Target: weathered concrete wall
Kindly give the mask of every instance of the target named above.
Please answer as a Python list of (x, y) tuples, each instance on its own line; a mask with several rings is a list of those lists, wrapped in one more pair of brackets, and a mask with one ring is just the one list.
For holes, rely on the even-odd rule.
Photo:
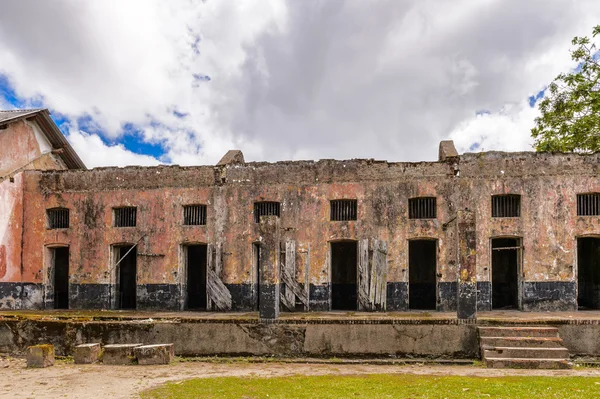
[[(600, 192), (599, 165), (600, 155), (513, 153), (482, 153), (448, 158), (447, 162), (395, 163), (367, 160), (236, 164), (216, 167), (140, 167), (95, 169), (90, 171), (24, 172), (23, 282), (44, 285), (48, 278), (49, 247), (70, 246), (70, 306), (74, 308), (108, 308), (115, 283), (111, 245), (138, 243), (138, 309), (179, 309), (184, 277), (181, 245), (188, 243), (209, 243), (220, 249), (221, 278), (231, 292), (234, 310), (256, 309), (257, 272), (252, 260), (252, 243), (260, 240), (259, 224), (254, 222), (253, 205), (255, 201), (279, 201), (281, 205), (281, 241), (296, 241), (296, 279), (303, 285), (308, 272), (311, 310), (329, 310), (331, 302), (329, 241), (377, 239), (388, 242), (387, 310), (404, 310), (408, 308), (408, 241), (417, 238), (437, 239), (437, 310), (456, 310), (458, 271), (458, 210), (469, 210), (475, 215), (477, 302), (480, 311), (491, 307), (491, 277), (490, 239), (496, 237), (520, 237), (524, 246), (522, 261), (522, 306), (524, 310), (571, 310), (576, 308), (576, 236), (600, 234), (600, 217), (576, 217), (576, 193)], [(508, 193), (521, 195), (521, 218), (491, 218), (491, 195)], [(435, 196), (437, 200), (437, 218), (433, 220), (412, 220), (408, 218), (408, 199), (416, 196)], [(330, 199), (358, 199), (358, 220), (343, 222), (329, 221), (329, 203)], [(57, 206), (70, 208), (71, 225), (70, 229), (46, 230), (45, 210)], [(207, 204), (208, 218), (206, 226), (182, 226), (183, 204)], [(137, 227), (112, 228), (112, 207), (138, 206)]]
[(7, 320), (0, 324), (0, 352), (11, 353), (22, 353), (28, 345), (39, 343), (53, 343), (59, 355), (71, 355), (75, 346), (82, 343), (100, 342), (104, 344), (115, 343), (174, 343), (175, 353), (183, 356), (208, 355), (255, 355), (339, 357), (367, 357), (412, 356), (478, 358), (479, 351), (476, 327), (472, 325), (453, 323), (411, 323), (407, 324), (377, 323), (286, 323), (262, 324), (248, 320), (233, 320), (217, 322), (206, 321), (194, 322), (187, 321), (129, 322), (89, 321), (85, 322), (63, 321)]

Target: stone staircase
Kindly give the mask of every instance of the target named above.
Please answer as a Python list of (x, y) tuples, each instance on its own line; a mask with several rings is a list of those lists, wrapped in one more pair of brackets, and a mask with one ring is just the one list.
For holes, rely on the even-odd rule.
[(478, 327), (480, 342), (481, 354), (486, 367), (495, 368), (556, 369), (569, 369), (573, 366), (569, 361), (569, 352), (563, 345), (563, 341), (559, 336), (557, 327)]

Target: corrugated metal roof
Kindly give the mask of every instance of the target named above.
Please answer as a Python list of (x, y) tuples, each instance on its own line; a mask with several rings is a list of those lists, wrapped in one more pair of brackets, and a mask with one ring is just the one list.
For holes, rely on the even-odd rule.
[(8, 122), (14, 119), (18, 119), (26, 116), (34, 114), (43, 110), (41, 109), (27, 109), (23, 110), (0, 110), (0, 123)]
[(26, 110), (0, 110), (0, 125), (6, 124), (24, 118), (33, 118), (42, 130), (55, 150), (62, 149), (59, 155), (63, 160), (69, 169), (87, 169), (85, 165), (71, 146), (53, 120), (51, 118), (48, 109), (28, 109)]

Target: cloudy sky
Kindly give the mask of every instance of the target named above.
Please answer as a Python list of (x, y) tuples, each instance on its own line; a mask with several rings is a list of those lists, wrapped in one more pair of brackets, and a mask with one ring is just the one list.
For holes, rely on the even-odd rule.
[(593, 26), (600, 23), (599, 0), (267, 0), (163, 0), (60, 0), (46, 1), (22, 0), (3, 2), (0, 18), (0, 108), (46, 107), (88, 166), (171, 163), (183, 165), (215, 163), (229, 149), (242, 149), (247, 160), (378, 158), (396, 161), (435, 160), (439, 140), (453, 138), (460, 152), (488, 150), (531, 150), (529, 131), (537, 114), (536, 101), (557, 73), (574, 68), (568, 52), (573, 35), (590, 35)]

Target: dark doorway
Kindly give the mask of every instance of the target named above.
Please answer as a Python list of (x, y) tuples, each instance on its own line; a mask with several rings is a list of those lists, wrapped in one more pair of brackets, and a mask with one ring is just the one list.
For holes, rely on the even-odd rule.
[(254, 279), (255, 277), (255, 287), (254, 287), (256, 302), (256, 310), (260, 310), (260, 280), (261, 282), (260, 275), (260, 262), (261, 258), (260, 243), (252, 243), (252, 259), (253, 265), (252, 263), (253, 270), (255, 274)]
[(206, 288), (207, 284), (207, 245), (186, 245), (186, 252), (187, 282), (187, 309), (206, 309), (207, 305), (207, 292)]
[(343, 242), (331, 242), (331, 276), (332, 304), (332, 310), (357, 310), (357, 257), (358, 249), (356, 241), (347, 241)]
[(578, 307), (583, 310), (586, 309), (600, 309), (600, 238), (592, 237), (577, 238), (577, 256), (578, 278)]
[(51, 248), (54, 265), (53, 263), (54, 277), (54, 309), (68, 309), (69, 305), (69, 248), (67, 247)]
[(519, 307), (518, 300), (518, 282), (520, 247), (520, 239), (514, 238), (497, 238), (492, 240), (492, 309), (516, 309)]
[(436, 310), (436, 293), (437, 281), (436, 274), (437, 252), (437, 240), (409, 240), (409, 308), (416, 310)]
[(118, 309), (136, 309), (137, 273), (137, 248), (132, 246), (122, 246), (117, 248), (117, 262), (120, 258), (121, 260), (118, 266)]

